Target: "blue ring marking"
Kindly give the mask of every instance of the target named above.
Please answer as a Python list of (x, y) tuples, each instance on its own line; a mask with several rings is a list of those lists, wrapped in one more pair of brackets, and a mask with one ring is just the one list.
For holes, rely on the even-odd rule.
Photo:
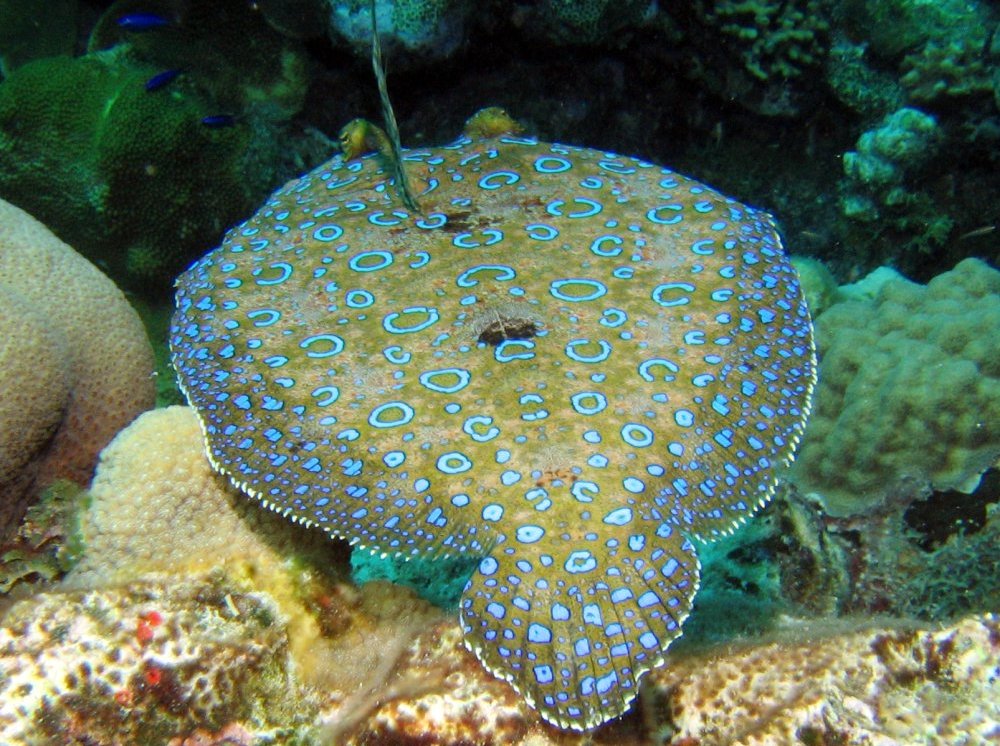
[(394, 219), (382, 219), (386, 213), (380, 210), (370, 214), (368, 217), (369, 222), (380, 227), (389, 227), (397, 225), (401, 222), (401, 219), (407, 217), (407, 213), (397, 210), (390, 213)]
[[(477, 442), (487, 442), (497, 437), (500, 433), (500, 429), (493, 425), (493, 418), (485, 415), (477, 415), (467, 418), (463, 426), (463, 431)], [(486, 432), (482, 432), (475, 427), (478, 425), (489, 428)]]
[(317, 399), (316, 405), (320, 407), (325, 407), (337, 401), (340, 395), (339, 387), (332, 385), (316, 387), (311, 393), (311, 396)]
[(620, 309), (614, 308), (608, 308), (603, 311), (599, 323), (604, 326), (611, 328), (616, 328), (624, 324), (628, 317), (626, 312)]
[[(683, 205), (677, 204), (666, 204), (650, 209), (646, 214), (647, 219), (654, 223), (662, 225), (668, 225), (675, 224), (683, 220), (683, 215), (679, 214), (683, 209)], [(660, 211), (667, 210), (675, 213), (679, 213), (667, 218), (660, 217)]]
[(682, 408), (675, 410), (674, 419), (677, 424), (682, 427), (689, 427), (693, 425), (695, 420), (694, 413), (687, 409)]
[[(349, 260), (348, 265), (351, 269), (357, 272), (364, 273), (376, 271), (383, 269), (393, 264), (394, 258), (391, 252), (382, 250), (375, 251), (367, 251), (358, 253)], [(360, 265), (361, 262), (367, 260), (372, 257), (377, 257), (381, 259), (381, 263), (374, 265)]]
[(568, 218), (584, 218), (593, 216), (601, 212), (603, 208), (602, 204), (596, 201), (587, 198), (577, 197), (572, 201), (578, 204), (589, 206), (589, 209), (582, 210), (566, 214)]
[(536, 543), (545, 535), (545, 529), (539, 526), (530, 525), (522, 525), (517, 528), (515, 532), (515, 537), (518, 542), (528, 544)]
[(627, 507), (623, 507), (611, 511), (602, 519), (604, 523), (612, 525), (621, 526), (628, 525), (633, 519), (633, 512), (631, 508)]
[[(550, 285), (550, 294), (557, 299), (572, 302), (585, 302), (594, 300), (601, 297), (607, 293), (607, 287), (599, 281), (585, 278), (570, 278), (552, 281)], [(561, 288), (572, 285), (580, 285), (592, 288), (592, 292), (588, 295), (584, 296), (572, 296), (566, 295), (561, 292)]]
[(328, 224), (320, 227), (313, 231), (312, 236), (314, 240), (321, 242), (331, 242), (340, 238), (344, 232), (341, 226), (334, 224)]
[[(412, 407), (404, 402), (398, 401), (391, 401), (378, 406), (370, 414), (368, 418), (369, 425), (381, 429), (395, 427), (406, 424), (412, 420), (415, 413)], [(384, 420), (381, 415), (390, 410), (397, 410), (401, 415), (395, 420)]]
[[(471, 380), (471, 373), (467, 370), (453, 367), (423, 372), (419, 377), (419, 382), (427, 388), (434, 392), (450, 394), (455, 393), (465, 388)], [(439, 376), (457, 376), (457, 381), (451, 385), (434, 384), (433, 379)]]
[[(567, 159), (554, 156), (541, 156), (534, 161), (534, 169), (540, 173), (561, 173), (567, 171), (572, 168), (572, 162)], [(554, 164), (549, 167), (548, 163)]]
[(229, 289), (233, 289), (241, 287), (243, 283), (239, 278), (225, 278), (223, 283), (225, 287)]
[[(273, 269), (280, 270), (281, 274), (275, 279), (257, 279), (255, 284), (263, 286), (277, 285), (282, 283), (289, 279), (293, 273), (293, 269), (292, 265), (285, 262), (275, 262), (268, 265), (267, 269)], [(265, 268), (258, 268), (253, 270), (251, 274), (255, 277), (259, 277)]]
[[(440, 317), (438, 312), (435, 308), (422, 306), (407, 307), (400, 312), (393, 312), (386, 315), (383, 320), (383, 328), (388, 332), (394, 334), (407, 334), (419, 332), (428, 328), (438, 321)], [(394, 321), (403, 315), (415, 314), (422, 313), (427, 315), (427, 319), (415, 326), (411, 327), (397, 327)]]
[(559, 230), (546, 224), (536, 223), (525, 225), (528, 236), (533, 239), (543, 241), (550, 241), (559, 235)]
[(279, 355), (274, 355), (262, 360), (265, 364), (272, 368), (278, 368), (288, 363), (289, 360), (287, 356)]
[(564, 565), (564, 569), (571, 574), (576, 574), (585, 573), (596, 569), (598, 564), (597, 560), (589, 550), (578, 550), (571, 552)]
[(327, 342), (331, 345), (330, 349), (318, 351), (307, 351), (306, 356), (312, 358), (322, 358), (331, 357), (341, 352), (345, 347), (344, 340), (339, 336), (332, 334), (319, 334), (308, 337), (300, 342), (299, 347), (307, 350), (314, 344), (322, 342)]
[(397, 365), (404, 365), (408, 363), (412, 357), (410, 352), (403, 350), (399, 345), (392, 345), (383, 349), (383, 354), (390, 363)]
[(443, 473), (451, 475), (462, 473), (467, 471), (472, 468), (473, 463), (465, 454), (455, 451), (442, 454), (436, 461), (436, 468)]
[(447, 216), (442, 213), (432, 213), (420, 218), (416, 221), (415, 225), (420, 228), (425, 229), (434, 229), (442, 227), (447, 223)]
[(640, 448), (650, 446), (654, 441), (654, 435), (651, 429), (644, 425), (637, 423), (627, 423), (621, 429), (621, 435), (623, 440), (631, 446)]
[(474, 274), (483, 271), (495, 271), (499, 274), (494, 278), (497, 281), (507, 281), (516, 278), (516, 271), (511, 267), (506, 265), (492, 264), (485, 264), (469, 268), (460, 274), (456, 280), (457, 286), (465, 288), (472, 287), (478, 284), (480, 280), (470, 280), (469, 278)]
[(654, 358), (641, 362), (638, 367), (638, 374), (645, 380), (649, 382), (657, 381), (656, 377), (649, 373), (649, 369), (655, 366), (661, 366), (666, 368), (671, 373), (663, 376), (660, 380), (670, 382), (675, 380), (675, 374), (681, 370), (677, 364), (669, 360), (661, 358)]
[(634, 173), (636, 169), (634, 167), (628, 166), (617, 161), (602, 160), (597, 164), (601, 169), (618, 174), (629, 174)]
[[(607, 406), (607, 400), (604, 394), (599, 392), (594, 391), (592, 392), (581, 392), (570, 396), (571, 404), (576, 412), (588, 416), (598, 414), (604, 410)], [(583, 403), (585, 399), (591, 399), (594, 403), (588, 406)]]
[(275, 323), (282, 317), (279, 311), (271, 309), (261, 309), (248, 312), (246, 317), (251, 320), (255, 320), (259, 317), (270, 317), (265, 320), (258, 321), (254, 321), (254, 327), (266, 327)]
[(733, 289), (721, 289), (713, 291), (710, 296), (713, 301), (723, 303), (729, 301), (734, 293)]
[(565, 354), (574, 361), (585, 363), (598, 363), (607, 360), (612, 351), (612, 346), (606, 340), (596, 340), (596, 344), (600, 347), (600, 352), (594, 355), (589, 356), (578, 354), (575, 350), (576, 346), (594, 344), (594, 341), (589, 339), (576, 339), (567, 343), (565, 349)]
[(404, 451), (394, 450), (386, 453), (383, 457), (383, 461), (386, 466), (391, 469), (396, 468), (404, 463), (406, 459), (406, 455)]
[(691, 251), (697, 255), (706, 256), (714, 255), (714, 249), (710, 247), (714, 243), (714, 239), (703, 239), (693, 243), (691, 246)]
[(580, 181), (580, 186), (584, 188), (593, 190), (600, 189), (603, 185), (603, 180), (597, 177), (589, 176)]
[(372, 293), (366, 290), (360, 289), (352, 289), (345, 294), (345, 302), (348, 307), (355, 308), (367, 308), (374, 304), (375, 299)]
[(704, 373), (695, 376), (692, 378), (692, 382), (696, 387), (703, 388), (711, 384), (715, 379), (715, 375)]
[(492, 503), (487, 505), (482, 509), (481, 514), (483, 520), (494, 522), (498, 521), (503, 517), (504, 509), (502, 505), (496, 503)]
[(685, 333), (683, 339), (684, 344), (687, 345), (697, 346), (705, 344), (705, 336), (703, 331), (699, 330), (690, 330)]
[(501, 170), (486, 175), (481, 178), (478, 183), (479, 187), (486, 190), (493, 190), (498, 189), (503, 186), (515, 184), (520, 180), (520, 175), (515, 172), (507, 170)]
[(409, 267), (415, 269), (420, 268), (429, 263), (431, 256), (428, 252), (422, 251), (413, 252), (415, 257), (417, 257), (417, 260), (408, 264)]
[(696, 288), (693, 284), (682, 282), (672, 282), (658, 285), (651, 293), (651, 298), (659, 305), (663, 307), (671, 307), (683, 305), (690, 303), (690, 298), (687, 296), (683, 296), (670, 300), (664, 300), (662, 297), (663, 293), (667, 291), (678, 290), (690, 293), (695, 292)]
[(617, 267), (612, 271), (612, 275), (617, 278), (627, 280), (632, 279), (634, 275), (634, 267)]
[(328, 190), (332, 190), (344, 187), (355, 182), (359, 178), (355, 175), (354, 175), (335, 181), (327, 182), (326, 187)]
[[(503, 341), (494, 348), (494, 356), (496, 361), (503, 363), (510, 362), (514, 360), (525, 360), (533, 358), (535, 354), (534, 351), (535, 346), (533, 340), (521, 340), (509, 339)], [(508, 352), (508, 348), (517, 347), (524, 348), (525, 352), (512, 353)]]
[[(598, 256), (605, 257), (612, 257), (617, 256), (622, 253), (621, 245), (625, 242), (622, 238), (616, 235), (605, 235), (594, 240), (591, 244), (590, 248), (591, 252)], [(606, 249), (602, 247), (606, 243), (613, 244), (613, 248)]]
[(600, 492), (599, 486), (592, 481), (578, 480), (572, 484), (570, 492), (576, 500), (582, 503), (591, 503)]

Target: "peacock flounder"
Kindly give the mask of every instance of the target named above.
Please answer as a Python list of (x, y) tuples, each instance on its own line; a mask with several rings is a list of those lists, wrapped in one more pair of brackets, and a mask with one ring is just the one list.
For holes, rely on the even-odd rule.
[(770, 217), (683, 176), (634, 158), (469, 127), (465, 136), (448, 146), (405, 151), (405, 172), (421, 211), (405, 208), (382, 156), (338, 157), (278, 190), (261, 209), (179, 278), (171, 345), (183, 388), (203, 422), (211, 462), (240, 488), (280, 514), (381, 554), (402, 556), (471, 554), (482, 558), (460, 601), (466, 643), (492, 673), (510, 682), (544, 718), (564, 728), (588, 729), (623, 713), (636, 696), (640, 677), (659, 664), (688, 614), (700, 579), (695, 541), (728, 532), (770, 498), (777, 468), (790, 459), (807, 415), (815, 365), (810, 316)]

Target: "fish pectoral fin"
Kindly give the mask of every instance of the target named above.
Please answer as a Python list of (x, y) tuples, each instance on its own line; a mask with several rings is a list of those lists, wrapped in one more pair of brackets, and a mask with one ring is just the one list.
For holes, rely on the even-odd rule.
[(624, 714), (637, 695), (640, 677), (660, 663), (669, 644), (679, 635), (698, 586), (699, 565), (693, 544), (678, 531), (657, 533), (656, 523), (615, 527), (593, 542), (571, 542), (548, 536), (540, 528), (499, 543), (480, 564), (467, 586), (461, 602), (461, 616), (466, 643), (489, 671), (510, 683), (548, 721), (564, 729), (585, 730)]

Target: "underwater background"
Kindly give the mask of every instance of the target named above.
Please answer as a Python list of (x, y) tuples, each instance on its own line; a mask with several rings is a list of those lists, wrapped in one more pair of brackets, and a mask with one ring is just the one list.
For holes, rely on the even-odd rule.
[[(370, 0), (13, 0), (0, 2), (0, 734), (0, 744), (563, 744), (983, 744), (1000, 742), (1000, 58), (1000, 5), (986, 0), (582, 0), (378, 0), (373, 3), (402, 147), (440, 155), (459, 136), (528, 138), (591, 150), (545, 151), (581, 170), (597, 150), (664, 166), (718, 190), (753, 226), (752, 242), (774, 243), (769, 213), (798, 277), (780, 259), (762, 282), (808, 304), (810, 316), (787, 322), (787, 415), (761, 484), (771, 501), (732, 514), (677, 549), (692, 582), (670, 591), (682, 605), (666, 656), (627, 696), (627, 714), (602, 710), (579, 721), (527, 698), (520, 670), (509, 685), (486, 671), (499, 648), (463, 648), (473, 633), (458, 623), (462, 592), (488, 547), (394, 560), (327, 538), (295, 510), (266, 511), (228, 482), (223, 446), (206, 454), (207, 394), (224, 394), (225, 371), (193, 372), (210, 341), (193, 307), (212, 280), (211, 249), (238, 246), (243, 222), (283, 235), (280, 206), (357, 162), (391, 171), (392, 152), (369, 139), (334, 165), (344, 125), (359, 117), (381, 125), (384, 113), (371, 63)], [(496, 315), (500, 327), (476, 326), (480, 347), (533, 337), (545, 321)], [(648, 211), (642, 184), (623, 176), (618, 195), (622, 222)], [(380, 287), (434, 288), (376, 263)], [(523, 213), (569, 193), (557, 172)], [(709, 229), (694, 198), (680, 205), (692, 232)], [(469, 246), (499, 224), (466, 218)], [(251, 426), (281, 426), (267, 396)], [(512, 402), (559, 419), (551, 398)], [(662, 305), (706, 303), (694, 286)], [(655, 433), (636, 424), (624, 439), (638, 448)], [(669, 395), (695, 397), (691, 383), (678, 376)], [(377, 547), (345, 522), (335, 535)], [(385, 364), (365, 372), (364, 386), (376, 389)], [(485, 107), (503, 107), (499, 119), (469, 119)], [(171, 355), (186, 378), (192, 407), (178, 385)], [(604, 227), (583, 229), (581, 241), (604, 237)], [(622, 239), (590, 250), (608, 258)], [(534, 270), (546, 287), (557, 268)], [(623, 516), (594, 520), (596, 533)], [(527, 175), (511, 165), (509, 184)]]

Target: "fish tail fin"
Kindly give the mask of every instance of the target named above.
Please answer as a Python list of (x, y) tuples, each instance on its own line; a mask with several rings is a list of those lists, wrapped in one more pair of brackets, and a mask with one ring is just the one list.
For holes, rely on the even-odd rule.
[(637, 695), (640, 677), (662, 661), (666, 648), (680, 633), (698, 586), (699, 566), (691, 540), (662, 524), (631, 518), (631, 509), (619, 509), (611, 519), (629, 519), (616, 525), (602, 524), (599, 537), (593, 542), (533, 526), (519, 526), (515, 537), (506, 538), (482, 561), (466, 587), (460, 608), (466, 643), (489, 671), (512, 684), (545, 719), (565, 729), (584, 730), (623, 714)]

